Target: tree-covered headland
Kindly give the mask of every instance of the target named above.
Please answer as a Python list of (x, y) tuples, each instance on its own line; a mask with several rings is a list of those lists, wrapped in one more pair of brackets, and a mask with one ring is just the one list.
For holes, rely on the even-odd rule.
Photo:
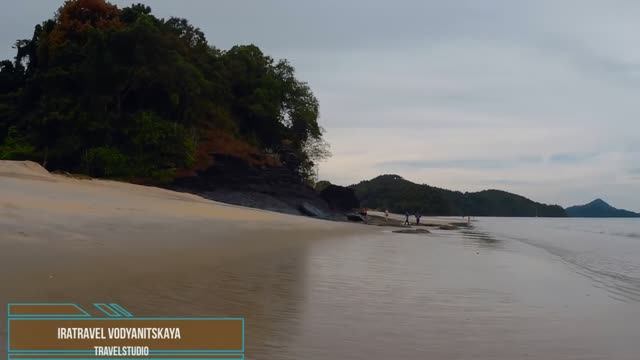
[(141, 4), (120, 8), (103, 0), (67, 0), (52, 18), (36, 25), (32, 37), (15, 43), (16, 57), (0, 62), (0, 159), (31, 160), (43, 164), (47, 169), (83, 173), (91, 176), (138, 180), (144, 182), (169, 182), (176, 177), (209, 166), (211, 149), (244, 158), (249, 162), (284, 165), (305, 179), (313, 178), (315, 162), (328, 154), (318, 121), (319, 105), (308, 85), (295, 77), (294, 67), (285, 60), (275, 61), (253, 45), (235, 46), (227, 50), (218, 49), (208, 42), (202, 31), (180, 18), (161, 19), (153, 15), (149, 7)]
[(535, 202), (520, 195), (498, 190), (487, 190), (476, 192), (460, 192), (434, 187), (424, 184), (416, 184), (397, 175), (382, 175), (373, 179), (364, 181), (351, 186), (360, 200), (362, 206), (381, 210), (386, 209), (390, 211), (403, 214), (407, 211), (411, 214), (418, 213), (425, 215), (456, 216), (465, 216), (538, 217), (566, 217), (567, 215), (564, 209), (558, 205), (551, 205)]

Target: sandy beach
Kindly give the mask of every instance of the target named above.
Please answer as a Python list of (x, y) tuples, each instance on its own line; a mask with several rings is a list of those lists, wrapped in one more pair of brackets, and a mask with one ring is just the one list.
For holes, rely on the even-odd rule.
[[(192, 195), (111, 181), (77, 179), (48, 173), (36, 164), (25, 162), (0, 162), (0, 302), (71, 302), (87, 305), (96, 302), (119, 302), (135, 314), (146, 316), (246, 316), (247, 359), (410, 359), (423, 358), (462, 359), (637, 359), (635, 348), (640, 321), (637, 302), (612, 299), (608, 291), (541, 250), (519, 243), (510, 243), (471, 229), (448, 231), (430, 228), (431, 234), (394, 234), (391, 228), (325, 221), (221, 204)], [(6, 336), (5, 323), (0, 321), (0, 335)]]
[[(366, 226), (319, 220), (246, 208), (214, 202), (194, 195), (112, 181), (75, 179), (67, 176), (51, 174), (35, 163), (0, 161), (0, 288), (1, 303), (34, 301), (45, 302), (75, 302), (88, 305), (101, 299), (117, 300), (146, 315), (218, 315), (231, 314), (229, 309), (215, 308), (207, 298), (216, 296), (214, 291), (206, 296), (195, 296), (189, 291), (197, 288), (218, 272), (224, 272), (237, 266), (248, 266), (257, 258), (274, 258), (286, 251), (318, 238), (339, 237), (370, 230)], [(4, 338), (6, 330), (2, 321), (0, 333)], [(241, 315), (240, 311), (231, 311), (234, 315)]]

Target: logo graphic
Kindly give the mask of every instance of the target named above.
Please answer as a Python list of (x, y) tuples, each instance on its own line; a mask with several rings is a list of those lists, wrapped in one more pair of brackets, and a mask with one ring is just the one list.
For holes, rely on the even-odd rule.
[(244, 360), (244, 317), (137, 317), (118, 304), (95, 303), (90, 312), (72, 303), (14, 303), (7, 306), (7, 359), (12, 360), (40, 360), (145, 359), (181, 360), (188, 359)]

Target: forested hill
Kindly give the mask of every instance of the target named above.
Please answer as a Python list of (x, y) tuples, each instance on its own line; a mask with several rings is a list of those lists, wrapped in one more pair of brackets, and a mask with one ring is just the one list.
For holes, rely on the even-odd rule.
[(213, 161), (211, 154), (227, 155), (255, 166), (282, 166), (303, 179), (313, 177), (314, 161), (328, 154), (318, 122), (319, 105), (308, 85), (295, 77), (294, 68), (286, 60), (276, 61), (253, 45), (237, 46), (227, 50), (218, 49), (207, 41), (202, 31), (180, 18), (161, 19), (153, 15), (149, 7), (141, 5), (120, 8), (102, 0), (67, 0), (52, 18), (36, 25), (31, 39), (15, 41), (16, 58), (0, 62), (0, 159), (32, 160), (44, 165), (47, 169), (83, 173), (93, 176), (166, 183), (208, 168)]
[(640, 217), (640, 213), (636, 213), (628, 210), (620, 209), (615, 208), (601, 199), (597, 199), (587, 204), (574, 206), (572, 206), (565, 209), (569, 217), (597, 217), (624, 218), (636, 218)]
[(412, 214), (416, 212), (426, 215), (435, 215), (446, 216), (451, 215), (460, 216), (464, 215), (479, 216), (566, 217), (566, 213), (563, 208), (557, 205), (548, 205), (535, 202), (519, 195), (497, 190), (489, 190), (463, 193), (410, 182), (397, 175), (383, 175), (370, 180), (361, 182), (351, 186), (364, 207), (379, 209), (385, 209), (397, 213), (409, 212)]

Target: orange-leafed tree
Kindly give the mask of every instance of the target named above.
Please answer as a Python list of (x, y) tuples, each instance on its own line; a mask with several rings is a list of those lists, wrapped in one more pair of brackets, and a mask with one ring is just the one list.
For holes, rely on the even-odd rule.
[(58, 46), (62, 44), (67, 40), (78, 40), (88, 30), (93, 29), (104, 30), (121, 28), (123, 25), (120, 19), (120, 11), (118, 7), (103, 0), (67, 0), (62, 7), (59, 8), (56, 15), (56, 22), (53, 30), (50, 35), (50, 44), (54, 46)]

